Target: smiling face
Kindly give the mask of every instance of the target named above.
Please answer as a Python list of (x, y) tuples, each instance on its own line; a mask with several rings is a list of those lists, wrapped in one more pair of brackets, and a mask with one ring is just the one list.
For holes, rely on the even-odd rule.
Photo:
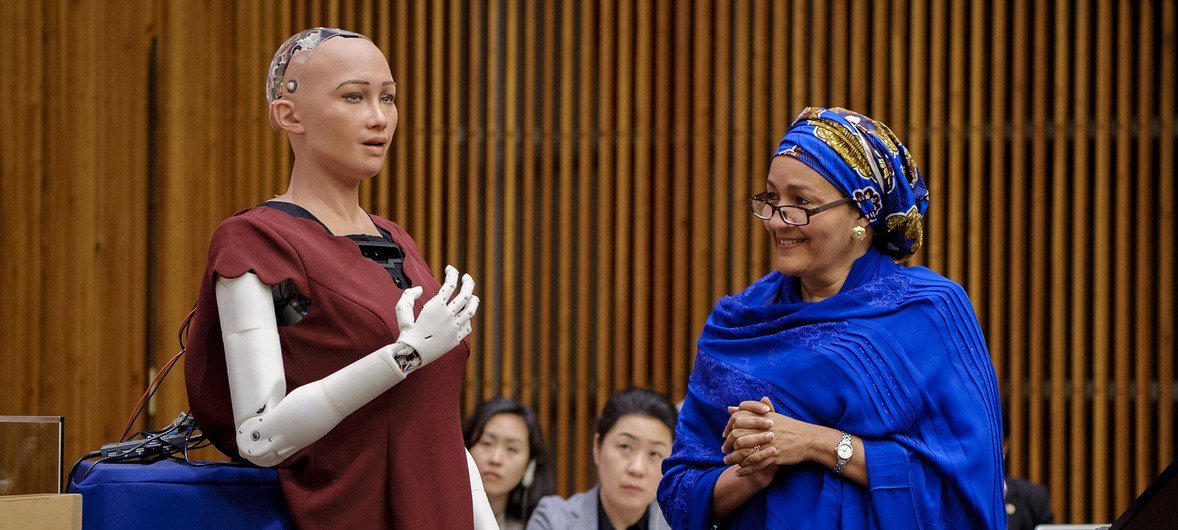
[(489, 498), (504, 497), (520, 484), (530, 459), (530, 450), (527, 426), (523, 418), (516, 414), (502, 413), (493, 416), (485, 425), (481, 436), (469, 449), (480, 472), (485, 490)]
[[(851, 236), (854, 226), (868, 226), (853, 202), (811, 216), (808, 225), (796, 226), (786, 224), (776, 213), (762, 222), (774, 241), (775, 268), (784, 274), (799, 277), (805, 286), (817, 286), (842, 285), (854, 261), (865, 254), (870, 244), (870, 234), (860, 242)], [(840, 199), (844, 195), (817, 172), (803, 163), (789, 156), (778, 156), (772, 160), (766, 186), (771, 201), (778, 205), (791, 204), (810, 208)]]
[(655, 497), (661, 476), (661, 463), (671, 450), (672, 432), (664, 423), (649, 416), (631, 414), (620, 417), (604, 438), (595, 437), (593, 454), (599, 477), (601, 498), (604, 509), (611, 519), (633, 522), (641, 517)]
[(368, 39), (336, 37), (325, 41), (311, 52), (298, 75), (298, 90), (273, 104), (272, 119), (290, 134), (297, 164), (303, 165), (309, 172), (351, 181), (365, 180), (380, 172), (398, 121), (398, 112), (395, 104), (396, 86), (384, 55)]

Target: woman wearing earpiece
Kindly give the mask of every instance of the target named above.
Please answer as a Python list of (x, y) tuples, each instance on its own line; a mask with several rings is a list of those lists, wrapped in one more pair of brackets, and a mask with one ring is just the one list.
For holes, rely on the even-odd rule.
[(480, 404), (464, 424), (465, 443), (476, 463), (489, 501), (500, 528), (504, 530), (522, 530), (540, 498), (553, 493), (553, 479), (543, 437), (534, 410), (511, 398), (499, 397)]

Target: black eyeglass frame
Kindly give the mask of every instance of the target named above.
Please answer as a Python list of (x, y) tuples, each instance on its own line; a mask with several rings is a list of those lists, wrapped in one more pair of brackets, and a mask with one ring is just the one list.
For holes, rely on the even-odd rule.
[[(804, 226), (809, 224), (812, 216), (843, 204), (854, 202), (854, 198), (846, 197), (842, 198), (816, 206), (809, 208), (793, 204), (779, 205), (772, 204), (768, 199), (770, 195), (767, 191), (749, 197), (748, 202), (751, 213), (756, 217), (763, 220), (771, 220), (772, 214), (762, 216), (756, 205), (758, 203), (763, 204), (776, 211), (784, 223), (793, 226)], [(806, 217), (804, 223), (796, 223), (789, 220), (785, 210), (787, 208), (796, 209), (805, 213)]]

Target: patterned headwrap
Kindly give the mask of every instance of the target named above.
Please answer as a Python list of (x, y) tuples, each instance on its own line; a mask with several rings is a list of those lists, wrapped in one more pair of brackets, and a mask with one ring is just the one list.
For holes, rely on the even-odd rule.
[(923, 239), (922, 219), (928, 205), (928, 190), (910, 153), (886, 125), (858, 113), (840, 108), (807, 107), (795, 119), (774, 153), (774, 157), (785, 155), (799, 160), (819, 173), (847, 196), (853, 198), (875, 232), (874, 245), (895, 260), (903, 260), (919, 250)]

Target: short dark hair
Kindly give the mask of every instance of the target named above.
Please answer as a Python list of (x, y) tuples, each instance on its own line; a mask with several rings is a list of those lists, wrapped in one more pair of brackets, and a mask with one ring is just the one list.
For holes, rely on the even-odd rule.
[(529, 461), (536, 461), (533, 481), (529, 488), (519, 484), (508, 493), (507, 516), (526, 522), (530, 519), (531, 513), (541, 498), (554, 493), (554, 480), (552, 476), (552, 467), (548, 457), (543, 436), (535, 413), (532, 408), (512, 398), (496, 397), (478, 405), (473, 413), (465, 420), (463, 431), (465, 445), (468, 449), (476, 444), (482, 436), (487, 423), (495, 416), (501, 414), (513, 414), (520, 417), (524, 422), (528, 431)]
[(596, 431), (599, 443), (609, 432), (621, 417), (628, 415), (640, 415), (649, 417), (659, 421), (666, 425), (673, 437), (677, 421), (677, 410), (673, 403), (663, 395), (652, 390), (644, 388), (631, 388), (616, 393), (607, 401), (596, 424)]

